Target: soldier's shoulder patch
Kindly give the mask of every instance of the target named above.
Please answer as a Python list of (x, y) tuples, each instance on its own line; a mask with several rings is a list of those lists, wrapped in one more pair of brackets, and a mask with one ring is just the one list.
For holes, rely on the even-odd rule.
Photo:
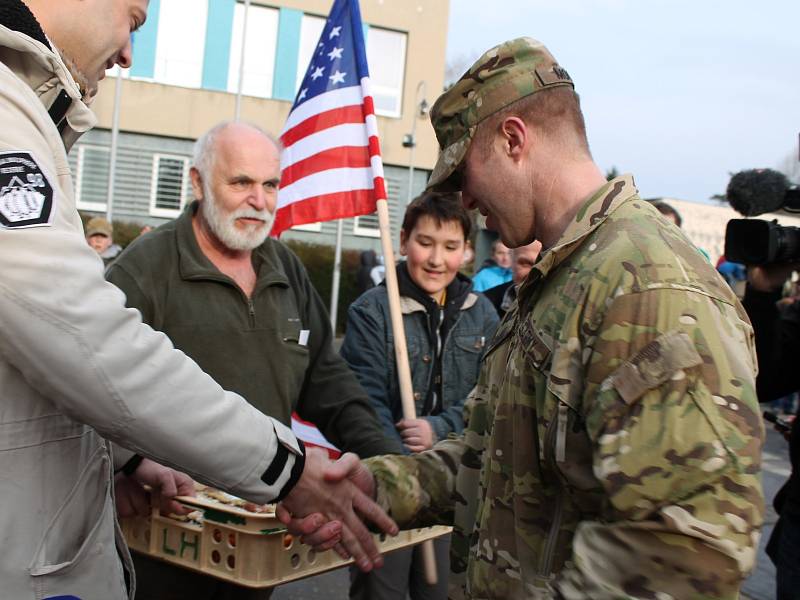
[(0, 152), (0, 228), (21, 228), (49, 226), (53, 214), (54, 190), (43, 171), (29, 151), (11, 151), (9, 152)]

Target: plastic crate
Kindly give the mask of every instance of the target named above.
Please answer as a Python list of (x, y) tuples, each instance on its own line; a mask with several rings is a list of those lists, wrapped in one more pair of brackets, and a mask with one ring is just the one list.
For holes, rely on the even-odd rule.
[[(155, 558), (244, 586), (255, 588), (271, 587), (351, 564), (353, 559), (343, 560), (333, 551), (318, 553), (287, 532), (282, 523), (271, 513), (252, 513), (236, 507), (212, 504), (199, 499), (182, 498), (183, 502), (205, 513), (202, 525), (162, 516), (155, 507), (150, 517), (121, 518), (120, 523), (128, 545), (133, 550)], [(395, 538), (375, 535), (382, 552), (389, 552), (449, 533), (450, 527), (434, 527), (403, 531)]]

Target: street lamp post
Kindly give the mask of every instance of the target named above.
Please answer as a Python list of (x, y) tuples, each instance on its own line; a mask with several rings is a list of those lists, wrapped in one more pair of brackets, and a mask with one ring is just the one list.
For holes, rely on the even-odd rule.
[(123, 72), (121, 67), (116, 66), (115, 91), (114, 102), (112, 118), (111, 136), (109, 158), (109, 169), (106, 198), (106, 219), (109, 223), (113, 223), (113, 207), (115, 191), (115, 183), (117, 164), (118, 143), (120, 123), (120, 110), (122, 94), (122, 86)]
[(251, 0), (245, 0), (244, 5), (244, 9), (242, 33), (242, 41), (240, 51), (240, 57), (237, 90), (235, 101), (235, 113), (234, 120), (238, 122), (241, 117), (241, 107), (243, 87), (246, 47), (247, 31), (248, 19)]
[(416, 89), (414, 109), (412, 117), (411, 133), (404, 136), (403, 143), (403, 147), (408, 147), (410, 151), (409, 160), (409, 174), (407, 196), (407, 206), (413, 198), (414, 157), (414, 152), (416, 144), (416, 125), (418, 118), (424, 117), (429, 112), (429, 105), (424, 97), (426, 85), (425, 80), (419, 82)]

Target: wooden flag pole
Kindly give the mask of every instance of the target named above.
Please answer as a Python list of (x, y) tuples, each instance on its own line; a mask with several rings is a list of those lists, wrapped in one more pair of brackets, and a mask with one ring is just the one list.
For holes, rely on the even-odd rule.
[[(384, 261), (386, 268), (385, 275), (392, 327), (402, 406), (404, 418), (409, 419), (417, 418), (413, 394), (412, 381), (407, 349), (407, 345), (400, 304), (400, 298), (392, 242), (388, 204), (386, 199), (377, 199), (377, 209)], [(430, 585), (435, 585), (437, 581), (437, 573), (436, 562), (432, 540), (427, 540), (421, 544), (421, 549), (426, 582)]]

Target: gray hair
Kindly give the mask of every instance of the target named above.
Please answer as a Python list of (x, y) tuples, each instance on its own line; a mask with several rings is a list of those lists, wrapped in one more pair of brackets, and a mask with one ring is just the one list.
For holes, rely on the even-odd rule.
[(248, 122), (228, 120), (219, 123), (198, 138), (193, 147), (192, 166), (197, 169), (205, 185), (211, 172), (216, 156), (216, 139), (224, 130), (233, 125), (239, 124), (250, 128), (260, 133), (274, 143), (279, 152), (281, 151), (281, 144), (275, 137), (256, 124)]

